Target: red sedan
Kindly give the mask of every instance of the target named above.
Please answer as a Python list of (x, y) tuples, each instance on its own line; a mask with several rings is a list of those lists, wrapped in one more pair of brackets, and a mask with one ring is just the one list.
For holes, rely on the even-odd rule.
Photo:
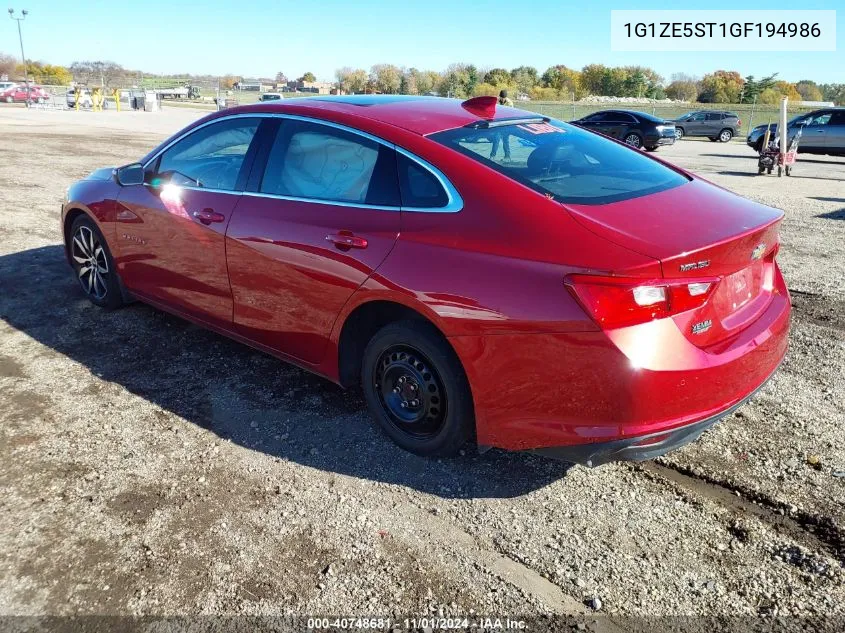
[(351, 96), (294, 100), (236, 108), (209, 115), (169, 139), (134, 165), (97, 171), (70, 188), (61, 218), (67, 257), (84, 292), (97, 305), (112, 309), (135, 298), (224, 334), (349, 387), (360, 384), (373, 417), (397, 445), (421, 455), (449, 455), (471, 440), (483, 447), (529, 450), (593, 466), (612, 460), (650, 458), (692, 440), (751, 396), (775, 371), (787, 349), (790, 299), (776, 260), (782, 212), (744, 199), (616, 141), (481, 97), (465, 102), (436, 98)]
[(28, 90), (26, 84), (16, 84), (0, 92), (0, 100), (8, 103), (19, 102), (25, 102), (28, 100), (33, 103), (44, 103), (52, 96), (40, 86), (30, 85)]

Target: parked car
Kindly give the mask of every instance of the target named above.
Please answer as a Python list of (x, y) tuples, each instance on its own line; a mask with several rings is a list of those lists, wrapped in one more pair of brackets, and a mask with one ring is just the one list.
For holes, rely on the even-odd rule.
[(281, 100), (285, 97), (280, 93), (271, 93), (266, 93), (260, 94), (259, 101), (264, 102)]
[(708, 137), (711, 141), (728, 142), (734, 137), (740, 135), (741, 120), (737, 114), (732, 112), (707, 110), (688, 113), (674, 120), (677, 138), (680, 139), (686, 136)]
[(12, 87), (16, 85), (15, 82), (4, 81), (0, 81), (0, 93), (1, 93)]
[(660, 146), (673, 144), (676, 139), (674, 122), (665, 120), (642, 112), (622, 110), (604, 110), (572, 122), (574, 125), (618, 139), (636, 148), (644, 148), (650, 151), (654, 151)]
[(791, 300), (776, 261), (782, 212), (740, 197), (613, 140), (479, 96), (466, 102), (439, 98), (361, 95), (302, 99), (239, 107), (211, 114), (184, 129), (132, 165), (100, 169), (70, 187), (62, 211), (61, 229), (72, 274), (92, 303), (111, 310), (135, 298), (277, 356), (346, 387), (360, 385), (373, 418), (400, 447), (421, 455), (450, 455), (472, 439), (481, 447), (527, 450), (593, 466), (612, 460), (648, 459), (690, 441), (749, 398), (774, 373), (787, 348)]
[(51, 97), (50, 93), (45, 90), (41, 87), (36, 85), (30, 85), (28, 90), (26, 84), (15, 84), (0, 92), (0, 101), (4, 101), (8, 103), (29, 101), (35, 103), (44, 103)]
[[(93, 104), (91, 93), (87, 88), (79, 90), (79, 107), (91, 108)], [(69, 89), (66, 94), (67, 106), (70, 108), (76, 108), (77, 97), (75, 89)]]
[[(845, 155), (845, 107), (831, 107), (796, 116), (789, 121), (787, 126), (788, 134), (788, 143), (791, 143), (798, 130), (803, 130), (798, 145), (798, 153), (840, 155)], [(767, 125), (758, 125), (747, 135), (747, 144), (758, 152), (760, 152)], [(778, 125), (774, 123), (769, 126), (771, 139), (776, 137)]]

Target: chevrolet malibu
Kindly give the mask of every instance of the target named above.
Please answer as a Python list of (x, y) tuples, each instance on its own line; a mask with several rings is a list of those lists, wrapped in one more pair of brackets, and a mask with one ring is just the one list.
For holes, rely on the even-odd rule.
[(360, 385), (373, 418), (400, 447), (420, 455), (450, 455), (466, 444), (531, 451), (591, 466), (613, 460), (646, 460), (690, 441), (748, 399), (774, 372), (786, 352), (791, 300), (776, 261), (781, 212), (745, 199), (611, 139), (481, 97), (464, 102), (438, 98), (353, 96), (304, 99), (246, 106), (212, 114), (181, 131), (134, 164), (98, 170), (70, 188), (61, 216), (66, 255), (82, 290), (93, 303), (110, 310), (136, 298), (349, 387)]

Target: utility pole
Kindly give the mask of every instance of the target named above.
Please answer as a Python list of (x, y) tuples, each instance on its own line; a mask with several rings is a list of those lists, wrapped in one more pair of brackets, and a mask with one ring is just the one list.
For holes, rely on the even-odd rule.
[(10, 18), (17, 21), (22, 60), (24, 71), (25, 84), (27, 92), (26, 105), (29, 106), (30, 102), (30, 87), (28, 77), (27, 67), (22, 38), (21, 23), (26, 17), (28, 14), (28, 10), (21, 10), (21, 17), (15, 17), (14, 9), (9, 8), (8, 11)]

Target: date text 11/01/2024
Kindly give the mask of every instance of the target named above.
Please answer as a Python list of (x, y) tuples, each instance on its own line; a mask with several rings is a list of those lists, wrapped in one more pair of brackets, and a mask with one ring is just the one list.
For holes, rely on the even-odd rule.
[(747, 22), (743, 23), (709, 22), (642, 22), (634, 23), (628, 22), (623, 25), (626, 31), (626, 37), (671, 38), (756, 37), (811, 38), (817, 38), (821, 36), (821, 29), (818, 23), (779, 23)]
[(509, 630), (514, 631), (525, 630), (527, 626), (527, 621), (517, 619), (493, 617), (455, 617), (443, 618), (439, 617), (401, 618), (396, 619), (386, 618), (351, 618), (309, 618), (307, 622), (307, 629), (312, 631), (321, 630), (407, 630)]

